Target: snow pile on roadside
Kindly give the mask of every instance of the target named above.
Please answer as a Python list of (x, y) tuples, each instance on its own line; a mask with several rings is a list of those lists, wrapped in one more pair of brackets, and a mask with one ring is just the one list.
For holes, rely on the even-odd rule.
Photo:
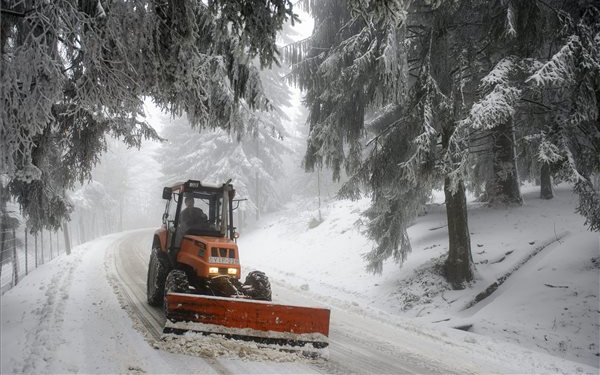
[[(381, 312), (411, 318), (432, 326), (461, 327), (479, 335), (484, 335), (600, 368), (599, 315), (600, 236), (586, 230), (583, 218), (574, 212), (577, 197), (572, 194), (569, 186), (562, 185), (556, 188), (554, 200), (541, 200), (536, 186), (523, 189), (524, 203), (523, 207), (491, 208), (476, 202), (470, 202), (469, 219), (473, 257), (476, 268), (476, 280), (464, 290), (452, 290), (439, 273), (447, 252), (447, 231), (444, 207), (440, 204), (430, 204), (427, 214), (418, 218), (409, 230), (413, 251), (401, 268), (392, 261), (385, 262), (382, 275), (373, 275), (365, 273), (362, 255), (374, 245), (364, 234), (364, 218), (359, 214), (369, 205), (369, 200), (330, 202), (323, 210), (323, 221), (318, 223), (319, 214), (315, 202), (305, 200), (288, 204), (284, 211), (265, 216), (257, 227), (242, 234), (239, 241), (243, 265), (262, 270), (286, 287), (298, 289), (317, 296), (325, 303), (375, 313)], [(476, 296), (499, 280), (503, 281), (490, 296), (473, 305)], [(274, 294), (274, 300), (285, 299), (284, 295)]]
[(161, 341), (153, 343), (155, 348), (167, 351), (176, 354), (184, 354), (207, 358), (234, 359), (238, 360), (259, 361), (282, 362), (295, 362), (302, 361), (307, 363), (314, 362), (308, 354), (312, 353), (321, 355), (323, 353), (317, 351), (305, 352), (293, 347), (289, 347), (287, 351), (279, 350), (287, 348), (266, 345), (253, 342), (230, 339), (216, 334), (208, 335), (204, 335), (200, 333), (187, 332), (183, 335), (163, 334)]

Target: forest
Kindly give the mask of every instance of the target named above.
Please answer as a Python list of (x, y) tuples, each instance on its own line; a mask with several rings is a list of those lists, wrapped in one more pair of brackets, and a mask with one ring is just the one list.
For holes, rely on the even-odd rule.
[[(600, 231), (600, 5), (594, 0), (559, 1), (555, 0), (299, 0), (238, 1), (108, 0), (1, 0), (0, 43), (0, 242), (1, 266), (16, 263), (16, 244), (44, 236), (57, 239), (56, 231), (76, 233), (80, 242), (107, 233), (124, 230), (161, 213), (152, 201), (159, 201), (160, 185), (191, 177), (218, 182), (233, 178), (240, 196), (247, 198), (239, 221), (260, 220), (261, 213), (276, 210), (296, 193), (313, 194), (327, 186), (342, 198), (370, 197), (370, 204), (364, 213), (368, 235), (376, 245), (364, 255), (366, 270), (378, 274), (387, 258), (402, 265), (412, 250), (407, 228), (425, 211), (433, 191), (443, 191), (448, 228), (448, 253), (441, 273), (457, 290), (473, 279), (473, 263), (466, 198), (468, 193), (494, 207), (522, 206), (520, 187), (526, 180), (539, 185), (542, 199), (553, 199), (553, 185), (569, 181), (580, 200), (574, 209), (583, 216), (590, 231)], [(294, 27), (302, 10), (315, 22), (308, 37), (298, 40)], [(153, 143), (151, 161), (146, 154), (125, 154), (125, 150)], [(146, 103), (151, 103), (162, 129), (154, 128)], [(307, 116), (305, 124), (293, 110), (302, 104)], [(141, 178), (148, 169), (155, 170), (156, 180)], [(301, 165), (308, 175), (297, 176), (290, 173)], [(301, 162), (289, 155), (302, 153)]]

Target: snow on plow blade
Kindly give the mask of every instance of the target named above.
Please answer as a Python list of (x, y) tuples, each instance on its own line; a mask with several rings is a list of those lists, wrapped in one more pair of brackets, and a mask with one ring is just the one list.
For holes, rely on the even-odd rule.
[(330, 311), (327, 309), (276, 304), (270, 302), (242, 299), (173, 293), (167, 293), (167, 321), (163, 332), (180, 334), (189, 331), (199, 332), (205, 334), (218, 334), (229, 338), (281, 345), (302, 346), (306, 344), (311, 344), (316, 348), (325, 348), (328, 344)]

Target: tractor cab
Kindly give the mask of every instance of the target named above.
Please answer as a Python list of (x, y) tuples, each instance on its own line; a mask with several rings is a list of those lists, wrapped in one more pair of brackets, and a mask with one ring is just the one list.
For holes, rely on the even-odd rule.
[(187, 181), (163, 188), (163, 198), (167, 200), (165, 211), (163, 215), (163, 225), (155, 234), (154, 247), (160, 248), (159, 256), (169, 264), (168, 268), (174, 268), (184, 270), (192, 280), (198, 280), (198, 284), (204, 285), (206, 280), (221, 276), (239, 279), (240, 273), (239, 255), (236, 240), (238, 235), (233, 224), (233, 205), (239, 203), (234, 200), (235, 191), (229, 181), (221, 185), (206, 184), (196, 180)]
[(199, 181), (190, 180), (184, 183), (177, 184), (163, 189), (163, 198), (167, 200), (163, 221), (163, 225), (168, 229), (170, 240), (170, 248), (180, 248), (183, 236), (188, 235), (228, 238), (234, 241), (237, 236), (233, 223), (233, 200), (235, 193), (232, 185), (228, 183), (221, 185), (213, 185), (203, 184)]

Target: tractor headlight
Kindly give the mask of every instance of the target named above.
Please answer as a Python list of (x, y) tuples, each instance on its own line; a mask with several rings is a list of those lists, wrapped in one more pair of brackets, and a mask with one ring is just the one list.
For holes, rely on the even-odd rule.
[(218, 271), (219, 273), (218, 267), (209, 267), (209, 274), (218, 274)]
[(235, 268), (228, 268), (228, 274), (231, 275), (236, 275), (237, 273), (237, 269)]

